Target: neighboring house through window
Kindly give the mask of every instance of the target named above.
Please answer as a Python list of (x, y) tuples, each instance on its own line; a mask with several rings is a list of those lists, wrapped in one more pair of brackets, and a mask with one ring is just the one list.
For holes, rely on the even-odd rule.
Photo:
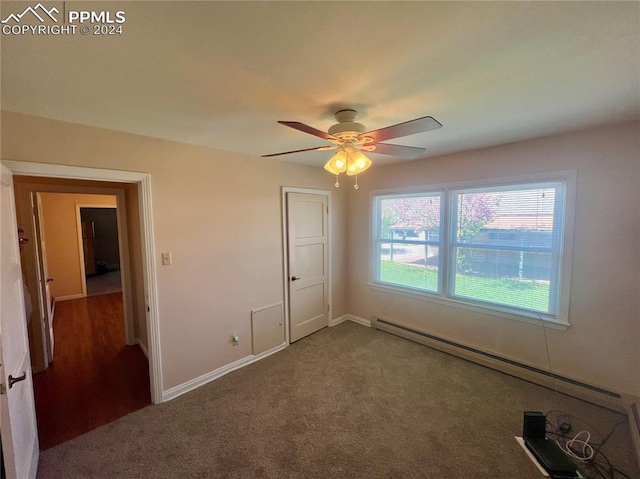
[(575, 194), (575, 172), (560, 172), (554, 174), (408, 189), (372, 192), (373, 222), (373, 254), (372, 281), (374, 285), (422, 295), (428, 299), (442, 300), (468, 306), (489, 309), (507, 316), (536, 318), (563, 324), (568, 323), (568, 294), (570, 274), (571, 220), (573, 216), (573, 198)]

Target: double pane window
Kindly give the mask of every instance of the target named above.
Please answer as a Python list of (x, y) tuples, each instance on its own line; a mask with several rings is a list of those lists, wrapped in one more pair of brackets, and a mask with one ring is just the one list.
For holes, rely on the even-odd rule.
[(460, 186), (421, 193), (373, 194), (374, 223), (374, 246), (373, 283), (427, 294), (431, 296), (511, 313), (557, 321), (561, 299), (561, 280), (567, 188), (564, 179), (489, 186)]

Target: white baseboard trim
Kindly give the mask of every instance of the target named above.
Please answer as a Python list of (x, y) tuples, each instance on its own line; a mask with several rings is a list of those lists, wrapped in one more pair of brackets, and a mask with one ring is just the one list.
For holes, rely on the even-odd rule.
[(149, 358), (148, 351), (146, 345), (138, 338), (136, 338), (136, 343), (140, 348), (148, 360)]
[[(251, 355), (224, 366), (174, 387), (162, 392), (162, 403), (173, 399), (221, 377), (233, 371), (241, 368), (282, 350), (289, 346), (285, 341), (282, 344), (257, 355)], [(352, 321), (367, 327), (371, 327), (371, 321), (357, 316), (347, 314), (329, 321), (329, 327), (335, 326), (347, 320)], [(138, 338), (137, 343), (148, 357), (146, 348)]]
[(348, 315), (348, 320), (355, 322), (359, 324), (367, 327), (371, 327), (371, 321), (367, 319), (360, 317), (352, 315)]
[(347, 314), (333, 319), (329, 321), (329, 327), (332, 327), (342, 323), (348, 320), (352, 321), (367, 327), (371, 327), (371, 321), (354, 315)]
[(349, 319), (349, 315), (342, 315), (341, 317), (335, 318), (329, 320), (329, 327), (333, 327), (339, 324), (348, 320)]
[(289, 346), (284, 341), (282, 344), (256, 355), (251, 355), (226, 365), (222, 367), (164, 391), (162, 394), (162, 402), (166, 402), (193, 390), (203, 385), (221, 377), (233, 371), (253, 363), (282, 350)]
[(71, 300), (83, 298), (85, 297), (81, 292), (80, 294), (76, 294), (64, 296), (56, 296), (55, 299), (56, 302)]

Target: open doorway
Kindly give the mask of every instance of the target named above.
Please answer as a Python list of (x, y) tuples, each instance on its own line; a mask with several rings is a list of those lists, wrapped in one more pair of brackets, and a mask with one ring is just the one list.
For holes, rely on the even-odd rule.
[[(43, 314), (42, 329), (48, 330), (45, 338), (50, 346), (44, 368), (34, 369), (33, 383), (40, 448), (44, 450), (112, 421), (151, 403), (149, 365), (140, 325), (128, 324), (126, 312), (133, 320), (135, 316), (135, 296), (126, 213), (126, 194), (105, 194), (99, 183), (80, 192), (65, 181), (61, 185), (37, 183), (33, 178), (15, 176), (16, 200), (28, 192), (35, 203), (32, 233), (35, 252), (32, 257), (43, 265), (35, 268), (46, 281), (46, 299), (39, 302), (40, 309), (52, 299), (54, 306), (50, 320)], [(118, 276), (118, 287), (108, 291), (87, 284), (86, 269), (91, 277), (104, 276), (111, 272)], [(30, 336), (37, 336), (36, 320)], [(97, 289), (101, 294), (91, 295)]]
[[(60, 191), (61, 186), (77, 192), (97, 192), (116, 194), (125, 206), (128, 220), (125, 224), (130, 232), (128, 244), (130, 255), (123, 266), (131, 272), (122, 276), (131, 280), (123, 284), (123, 309), (134, 312), (134, 340), (145, 346), (148, 359), (151, 401), (155, 404), (163, 402), (162, 364), (160, 354), (160, 331), (158, 313), (159, 302), (157, 288), (150, 177), (149, 173), (91, 168), (7, 160), (2, 160), (2, 184), (3, 188), (2, 217), (8, 221), (8, 227), (2, 227), (3, 239), (0, 243), (3, 256), (17, 254), (18, 240), (17, 231), (21, 224), (25, 226), (24, 236), (33, 235), (33, 223), (34, 205), (31, 201), (33, 191)], [(10, 468), (35, 472), (39, 455), (34, 410), (34, 400), (31, 380), (22, 382), (28, 386), (18, 389), (19, 393), (1, 395), (3, 419), (11, 418), (11, 428), (2, 427), (3, 458)], [(30, 326), (25, 326), (24, 315), (6, 311), (6, 306), (19, 308), (21, 294), (8, 294), (3, 304), (1, 345), (4, 352), (10, 346), (17, 354), (18, 360), (0, 365), (17, 373), (45, 368), (44, 325), (40, 311), (31, 316)], [(33, 249), (5, 264), (22, 264), (25, 268), (2, 268), (2, 272), (12, 272), (12, 279), (2, 284), (18, 283), (21, 275), (29, 284), (30, 291), (36, 291), (39, 282), (46, 281), (46, 277), (38, 276)], [(31, 177), (30, 184), (17, 185), (14, 180), (19, 174)], [(16, 235), (11, 241), (5, 239), (4, 233), (11, 231)]]

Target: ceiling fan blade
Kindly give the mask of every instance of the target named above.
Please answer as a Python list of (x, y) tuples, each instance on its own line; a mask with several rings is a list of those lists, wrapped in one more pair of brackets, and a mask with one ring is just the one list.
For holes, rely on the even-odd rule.
[(277, 122), (284, 125), (315, 136), (328, 140), (336, 140), (337, 138), (323, 131), (299, 122), (287, 121), (279, 121)]
[(298, 150), (294, 150), (290, 151), (271, 154), (261, 155), (261, 157), (271, 157), (290, 154), (295, 153), (310, 151), (324, 150), (329, 148), (326, 147), (328, 146), (319, 146), (321, 147), (316, 147)]
[(390, 139), (402, 137), (441, 128), (443, 126), (431, 116), (427, 116), (391, 126), (368, 132), (359, 135), (359, 138), (365, 137), (372, 137), (375, 143)]
[(375, 143), (375, 149), (371, 152), (374, 153), (403, 157), (406, 158), (413, 158), (417, 156), (426, 150), (423, 148), (390, 144), (384, 143)]

